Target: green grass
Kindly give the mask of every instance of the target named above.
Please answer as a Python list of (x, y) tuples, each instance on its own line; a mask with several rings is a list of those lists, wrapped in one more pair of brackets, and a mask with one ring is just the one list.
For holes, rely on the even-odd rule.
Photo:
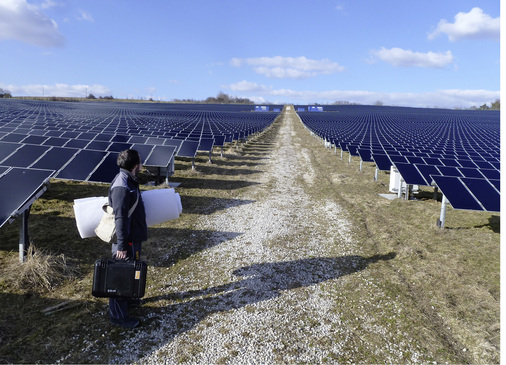
[[(378, 182), (373, 181), (374, 165), (365, 163), (362, 171), (358, 172), (359, 160), (342, 159), (325, 147), (301, 125), (297, 124), (295, 142), (309, 150), (309, 160), (317, 178), (316, 183), (300, 182), (315, 202), (333, 201), (338, 203), (352, 222), (352, 231), (364, 257), (395, 252), (395, 259), (379, 261), (372, 268), (345, 278), (338, 289), (323, 283), (326, 295), (332, 295), (336, 305), (333, 310), (341, 316), (343, 325), (353, 333), (344, 345), (344, 354), (330, 353), (328, 362), (385, 363), (383, 355), (372, 350), (371, 344), (381, 345), (385, 341), (367, 329), (366, 325), (385, 327), (395, 340), (409, 343), (425, 355), (424, 362), (475, 363), (499, 363), (499, 313), (500, 285), (499, 281), (500, 215), (495, 213), (448, 210), (445, 229), (436, 228), (441, 202), (432, 200), (432, 189), (425, 188), (418, 196), (419, 200), (387, 200), (377, 195), (388, 192), (389, 175), (381, 173)], [(33, 204), (30, 215), (30, 237), (39, 261), (45, 263), (47, 274), (42, 274), (49, 282), (20, 280), (28, 265), (18, 263), (18, 223), (0, 228), (1, 291), (0, 302), (0, 362), (25, 363), (54, 363), (67, 354), (73, 354), (63, 362), (109, 362), (107, 346), (93, 354), (74, 352), (105, 338), (110, 345), (130, 337), (129, 333), (108, 324), (106, 314), (107, 300), (91, 297), (92, 268), (96, 258), (109, 256), (109, 246), (96, 238), (80, 239), (75, 223), (72, 204), (76, 198), (107, 195), (107, 185), (52, 180), (47, 192)], [(184, 298), (173, 294), (170, 285), (178, 276), (190, 276), (199, 282), (200, 293), (203, 297), (200, 307), (190, 308), (203, 326), (209, 325), (205, 305), (220, 301), (219, 293), (206, 291), (220, 281), (199, 269), (199, 259), (214, 242), (208, 240), (213, 232), (196, 229), (196, 222), (201, 218), (219, 211), (229, 204), (246, 204), (251, 201), (247, 194), (252, 191), (268, 191), (271, 183), (261, 186), (251, 178), (262, 171), (278, 137), (279, 127), (275, 124), (270, 130), (244, 146), (228, 146), (222, 159), (215, 150), (212, 164), (207, 162), (207, 156), (198, 156), (194, 172), (189, 161), (176, 161), (176, 174), (169, 180), (183, 183), (176, 190), (180, 194), (184, 211), (179, 219), (149, 229), (149, 240), (144, 246), (144, 258), (149, 264), (147, 305), (140, 310), (142, 314), (153, 313), (154, 317), (146, 321), (144, 326), (148, 331), (155, 328), (157, 314), (164, 307), (183, 302)], [(286, 350), (278, 354), (280, 362), (288, 354), (296, 355), (298, 350), (290, 347), (288, 339), (282, 338)], [(61, 311), (46, 315), (41, 311), (66, 301), (70, 302)], [(311, 346), (330, 346), (334, 339), (309, 340)], [(183, 316), (177, 322), (176, 331), (183, 332), (190, 326)], [(318, 319), (309, 316), (302, 322), (305, 327), (318, 326)], [(225, 363), (237, 354), (231, 349), (220, 361)], [(399, 362), (415, 362), (408, 351)], [(203, 349), (197, 344), (188, 344), (194, 353)], [(190, 357), (180, 353), (179, 362), (189, 361)], [(266, 244), (276, 245), (287, 244), (278, 240)], [(246, 312), (256, 310), (246, 302)]]

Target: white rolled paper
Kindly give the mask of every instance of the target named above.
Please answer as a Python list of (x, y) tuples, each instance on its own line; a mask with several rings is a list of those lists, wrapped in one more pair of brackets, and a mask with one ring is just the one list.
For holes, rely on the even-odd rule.
[(179, 218), (182, 209), (180, 197), (173, 188), (168, 189), (160, 189), (144, 191), (142, 194), (142, 198), (144, 203), (146, 215), (146, 222), (149, 227), (168, 221)]
[[(182, 213), (182, 206), (179, 194), (172, 188), (168, 189), (162, 189), (150, 190), (142, 192), (142, 197), (144, 204), (146, 215), (146, 222), (149, 227), (171, 220), (179, 218), (180, 213)], [(102, 206), (107, 202), (107, 197), (92, 197), (74, 200), (74, 210), (77, 227), (81, 238), (87, 238), (96, 236), (94, 229), (98, 226), (103, 214)]]
[(77, 227), (81, 238), (87, 238), (96, 236), (94, 230), (98, 225), (103, 215), (102, 206), (107, 202), (108, 198), (106, 197), (92, 197), (88, 198), (78, 199), (74, 200), (74, 210)]

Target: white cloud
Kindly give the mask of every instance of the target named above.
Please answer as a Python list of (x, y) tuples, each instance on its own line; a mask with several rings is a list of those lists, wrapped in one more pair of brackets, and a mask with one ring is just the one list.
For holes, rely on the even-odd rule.
[(285, 57), (277, 56), (275, 57), (269, 57), (247, 58), (243, 59), (239, 58), (233, 58), (229, 63), (234, 67), (240, 67), (243, 65), (252, 66), (255, 72), (270, 78), (285, 78), (302, 79), (316, 76), (320, 74), (329, 74), (343, 71), (345, 69), (337, 63), (333, 62), (328, 59), (316, 60), (312, 60), (305, 57)]
[(438, 90), (431, 92), (413, 92), (409, 93), (391, 92), (354, 91), (342, 90), (312, 91), (301, 91), (289, 89), (277, 89), (264, 85), (260, 85), (253, 82), (242, 81), (238, 83), (230, 85), (222, 85), (223, 89), (228, 89), (241, 94), (240, 97), (247, 97), (256, 102), (263, 103), (267, 101), (275, 103), (290, 103), (311, 104), (316, 102), (321, 103), (332, 103), (338, 101), (345, 101), (368, 105), (373, 105), (378, 101), (382, 101), (386, 105), (421, 107), (466, 108), (483, 105), (485, 103), (489, 103), (500, 98), (500, 91), (478, 90), (468, 90), (456, 89)]
[(457, 41), (463, 39), (491, 39), (499, 41), (500, 33), (500, 17), (493, 18), (489, 15), (484, 13), (482, 9), (478, 7), (475, 7), (468, 13), (459, 12), (454, 18), (456, 22), (450, 23), (445, 19), (440, 20), (434, 32), (429, 34), (427, 38), (432, 39), (442, 33), (447, 35), (450, 41)]
[(385, 62), (392, 64), (393, 66), (412, 67), (437, 68), (443, 68), (453, 62), (453, 56), (450, 50), (444, 53), (426, 52), (428, 53), (415, 52), (398, 48), (387, 49), (383, 47), (384, 48), (372, 52), (374, 56)]
[[(64, 45), (64, 38), (59, 31), (56, 22), (40, 12), (39, 7), (27, 3), (26, 0), (0, 0), (0, 40), (5, 40), (12, 39), (28, 43), (42, 47), (59, 47)], [(47, 7), (49, 3), (42, 5)]]
[(97, 84), (91, 85), (80, 85), (82, 84), (71, 85), (62, 83), (58, 83), (53, 85), (36, 84), (22, 85), (15, 85), (1, 84), (0, 82), (0, 88), (2, 88), (10, 91), (13, 96), (47, 96), (70, 97), (85, 97), (91, 93), (98, 97), (99, 96), (104, 96), (111, 95), (111, 92), (109, 88), (105, 86)]
[(94, 22), (94, 19), (90, 13), (82, 9), (79, 9), (79, 14), (78, 19), (82, 21), (85, 21)]
[(272, 88), (267, 86), (258, 84), (253, 82), (249, 82), (244, 80), (242, 81), (234, 84), (228, 85), (222, 85), (223, 88), (229, 89), (235, 92), (245, 92), (249, 93), (264, 92), (269, 92)]

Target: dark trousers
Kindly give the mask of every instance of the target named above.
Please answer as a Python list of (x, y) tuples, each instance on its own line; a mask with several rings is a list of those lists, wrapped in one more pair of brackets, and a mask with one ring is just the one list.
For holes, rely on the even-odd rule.
[[(128, 318), (128, 298), (109, 298), (109, 314), (111, 318), (120, 319)], [(140, 260), (141, 253), (142, 247), (142, 242), (135, 242), (133, 243), (129, 243), (127, 250), (127, 258), (130, 260)], [(112, 244), (112, 257), (115, 258), (117, 250), (117, 244)]]

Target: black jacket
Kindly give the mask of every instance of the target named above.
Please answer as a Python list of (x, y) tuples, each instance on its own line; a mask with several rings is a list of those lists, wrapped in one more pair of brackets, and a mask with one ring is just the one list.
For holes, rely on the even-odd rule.
[[(138, 181), (132, 176), (130, 172), (124, 169), (120, 169), (120, 171), (113, 180), (109, 189), (109, 204), (113, 209), (115, 217), (118, 251), (126, 251), (129, 242), (139, 242), (147, 240), (147, 231), (146, 216)], [(128, 218), (128, 212), (137, 200), (137, 195), (139, 199), (138, 203), (130, 218)]]

